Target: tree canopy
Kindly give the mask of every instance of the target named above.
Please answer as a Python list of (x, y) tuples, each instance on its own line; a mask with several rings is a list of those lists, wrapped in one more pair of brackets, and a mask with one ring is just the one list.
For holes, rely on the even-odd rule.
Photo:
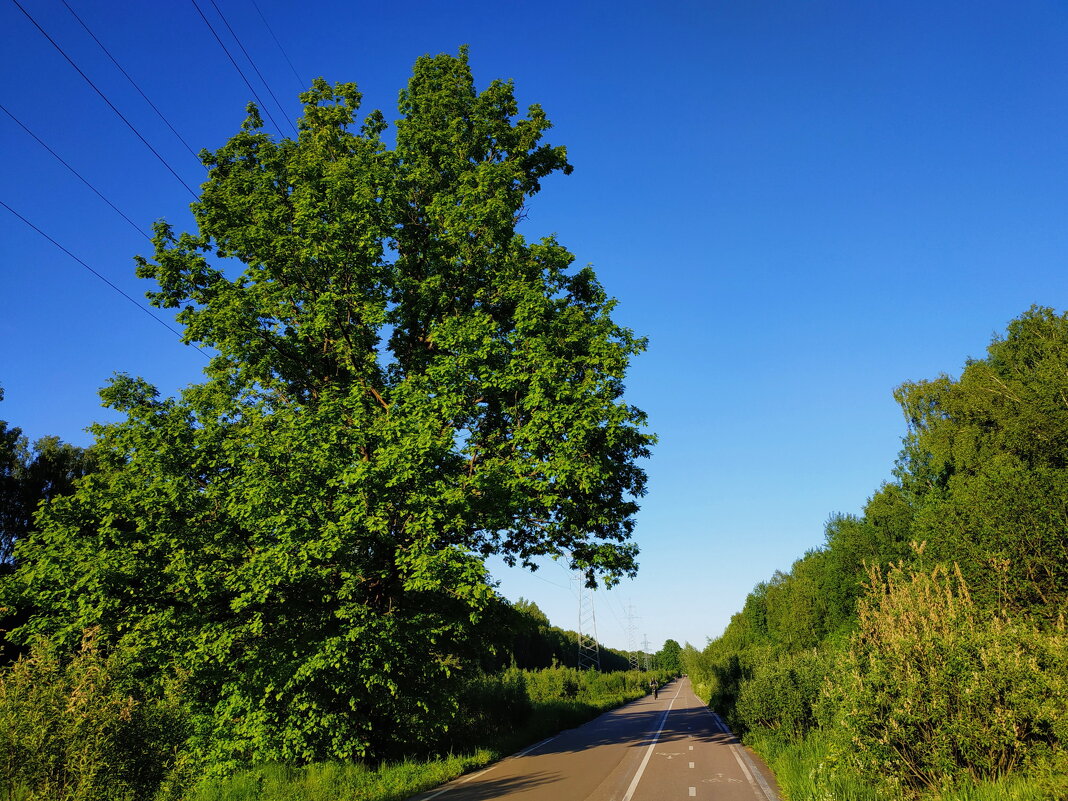
[(392, 147), (383, 114), (372, 112), (356, 127), (361, 96), (354, 85), (316, 81), (305, 94), (297, 139), (271, 139), (253, 105), (241, 130), (219, 150), (201, 154), (209, 170), (189, 233), (157, 223), (154, 258), (138, 258), (138, 274), (158, 283), (151, 302), (176, 312), (186, 341), (215, 351), (203, 382), (167, 399), (142, 380), (119, 375), (101, 394), (126, 420), (94, 428), (100, 469), (42, 511), (40, 535), (20, 551), (22, 599), (43, 609), (21, 633), (54, 633), (72, 642), (91, 625), (136, 651), (147, 668), (185, 670), (200, 711), (198, 730), (214, 761), (379, 756), (432, 738), (446, 726), (456, 705), (455, 680), (486, 646), (477, 626), (493, 595), (481, 558), (494, 554), (523, 565), (542, 555), (565, 557), (593, 583), (634, 574), (636, 550), (630, 539), (646, 475), (637, 463), (653, 444), (642, 412), (623, 401), (625, 369), (646, 342), (611, 320), (613, 304), (590, 268), (572, 269), (573, 256), (552, 237), (529, 243), (517, 230), (526, 202), (553, 172), (571, 172), (564, 148), (541, 143), (549, 122), (536, 104), (520, 119), (511, 83), (496, 81), (479, 93), (464, 53), (420, 58), (401, 99)]

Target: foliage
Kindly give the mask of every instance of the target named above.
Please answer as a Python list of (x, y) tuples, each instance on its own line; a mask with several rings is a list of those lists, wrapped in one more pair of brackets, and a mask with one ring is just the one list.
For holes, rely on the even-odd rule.
[(108, 653), (95, 629), (86, 632), (79, 651), (72, 658), (65, 658), (51, 641), (37, 639), (27, 655), (0, 673), (0, 785), (8, 789), (4, 798), (49, 801), (79, 801), (152, 798), (170, 774), (180, 767), (180, 747), (188, 734), (185, 712), (174, 684), (148, 689), (131, 679), (127, 656), (119, 650)]
[[(578, 633), (551, 625), (546, 615), (534, 603), (521, 598), (513, 604), (501, 597), (487, 616), (493, 619), (486, 628), (491, 627), (501, 643), (492, 658), (484, 663), (484, 669), (491, 671), (500, 670), (512, 665), (527, 670), (537, 670), (559, 665), (571, 667), (578, 667)], [(628, 670), (629, 656), (598, 643), (601, 670), (608, 673)]]
[[(761, 756), (771, 768), (786, 801), (902, 801), (901, 789), (889, 787), (858, 771), (855, 766), (842, 759), (837, 745), (828, 731), (814, 730), (801, 740), (784, 741), (773, 731), (756, 729), (745, 739)], [(1068, 797), (1068, 772), (1063, 764), (1040, 764), (1031, 769), (988, 780), (949, 787), (923, 789), (915, 796), (918, 801), (1065, 801)]]
[(245, 770), (231, 777), (205, 781), (185, 797), (187, 801), (402, 801), (491, 762), (497, 756), (489, 750), (481, 750), (471, 754), (453, 755), (421, 762), (411, 761), (384, 764), (374, 768), (358, 763), (331, 762), (294, 766), (272, 763)]
[(1006, 617), (985, 615), (970, 596), (960, 571), (933, 570), (913, 573), (896, 567), (884, 576), (876, 567), (871, 571), (871, 591), (859, 608), (860, 627), (852, 647), (835, 673), (839, 683), (829, 691), (841, 696), (840, 723), (848, 737), (847, 747), (868, 775), (875, 775), (894, 785), (938, 787), (963, 778), (980, 781), (1008, 773), (1036, 754), (1047, 754), (1068, 744), (1068, 636), (1062, 627), (1045, 631)]
[(1034, 307), (1009, 325), (1006, 335), (991, 342), (986, 359), (969, 361), (956, 382), (945, 375), (932, 381), (905, 383), (896, 393), (909, 421), (909, 433), (899, 469), (903, 490), (917, 499), (912, 538), (927, 542), (930, 559), (958, 563), (975, 596), (983, 605), (1044, 614), (1052, 620), (1068, 611), (1068, 539), (1064, 535), (1068, 504), (1068, 404), (1065, 399), (1068, 364), (1068, 314), (1058, 315), (1049, 309)]
[(681, 654), (682, 649), (678, 642), (672, 639), (666, 640), (662, 649), (655, 654), (653, 658), (653, 663), (656, 669), (675, 675), (679, 675), (682, 671)]
[[(40, 438), (31, 445), (18, 427), (10, 427), (6, 421), (0, 420), (0, 574), (8, 572), (13, 564), (15, 542), (26, 539), (33, 529), (33, 517), (41, 502), (72, 491), (75, 481), (89, 472), (93, 466), (92, 452), (61, 441), (58, 437), (48, 436)], [(0, 402), (5, 396), (0, 386)]]
[(155, 305), (178, 310), (186, 341), (215, 349), (205, 382), (166, 400), (142, 380), (119, 376), (101, 395), (127, 419), (94, 429), (100, 469), (42, 510), (39, 535), (18, 549), (20, 602), (40, 610), (19, 636), (45, 632), (69, 644), (84, 626), (97, 625), (120, 640), (146, 677), (177, 663), (188, 666), (197, 755), (220, 770), (256, 762), (390, 757), (433, 746), (452, 725), (467, 682), (485, 663), (487, 619), (497, 607), (481, 559), (494, 553), (523, 564), (540, 555), (564, 556), (592, 582), (634, 574), (636, 549), (629, 539), (646, 477), (635, 461), (649, 453), (643, 414), (622, 400), (624, 372), (645, 342), (611, 320), (612, 303), (589, 268), (571, 271), (572, 255), (551, 238), (530, 244), (515, 232), (527, 200), (554, 171), (570, 172), (564, 149), (540, 143), (549, 124), (538, 105), (519, 118), (511, 84), (496, 82), (478, 93), (464, 54), (421, 58), (401, 99), (394, 148), (387, 147), (383, 115), (373, 112), (353, 131), (361, 97), (354, 86), (317, 80), (306, 94), (298, 139), (271, 140), (253, 106), (240, 132), (218, 151), (203, 154), (210, 175), (193, 210), (198, 231), (178, 234), (163, 222), (156, 226), (155, 260), (139, 259), (139, 274), (156, 280)]
[[(26, 651), (5, 637), (8, 631), (25, 623), (31, 611), (25, 607), (18, 609), (10, 605), (13, 601), (9, 577), (15, 568), (14, 550), (17, 543), (28, 541), (34, 534), (34, 516), (41, 503), (71, 492), (76, 481), (94, 468), (93, 452), (62, 442), (57, 436), (42, 437), (31, 445), (19, 427), (10, 427), (6, 421), (0, 420), (0, 666), (9, 664)], [(0, 386), (0, 401), (4, 391)]]
[(803, 736), (818, 725), (822, 716), (826, 720), (826, 709), (821, 710), (821, 692), (829, 668), (827, 655), (815, 648), (782, 656), (774, 660), (762, 661), (752, 667), (748, 680), (739, 683), (736, 701), (731, 711), (730, 720), (737, 729), (744, 732), (758, 727), (775, 730), (782, 739), (795, 740)]

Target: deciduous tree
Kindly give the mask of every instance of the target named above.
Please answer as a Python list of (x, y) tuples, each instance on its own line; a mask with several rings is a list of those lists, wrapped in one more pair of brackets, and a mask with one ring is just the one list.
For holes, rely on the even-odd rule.
[(420, 58), (400, 102), (393, 146), (382, 114), (371, 112), (357, 128), (360, 96), (354, 85), (317, 81), (306, 94), (297, 139), (272, 140), (253, 106), (240, 132), (218, 151), (203, 153), (210, 175), (193, 210), (198, 230), (184, 234), (158, 223), (154, 260), (139, 259), (139, 274), (159, 283), (151, 301), (178, 314), (186, 341), (215, 350), (205, 381), (168, 400), (140, 380), (120, 376), (102, 394), (127, 420), (95, 429), (103, 469), (46, 510), (43, 538), (23, 554), (25, 596), (49, 611), (28, 627), (74, 636), (90, 623), (138, 648), (147, 666), (183, 665), (199, 707), (202, 743), (216, 759), (303, 759), (381, 755), (436, 737), (456, 705), (455, 680), (481, 646), (471, 628), (493, 594), (480, 558), (497, 553), (513, 564), (565, 553), (590, 583), (634, 574), (636, 549), (629, 540), (646, 477), (636, 461), (650, 453), (644, 413), (623, 401), (625, 369), (645, 343), (611, 319), (613, 304), (589, 268), (572, 269), (573, 256), (551, 237), (530, 243), (516, 231), (528, 200), (552, 172), (571, 172), (564, 149), (540, 142), (550, 123), (537, 105), (520, 119), (511, 83), (495, 82), (476, 92), (465, 54)]

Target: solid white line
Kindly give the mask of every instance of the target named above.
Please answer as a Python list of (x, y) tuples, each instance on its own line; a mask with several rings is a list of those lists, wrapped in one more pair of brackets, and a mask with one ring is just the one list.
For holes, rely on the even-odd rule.
[[(756, 766), (751, 760), (747, 752), (739, 744), (731, 744), (729, 747), (738, 763), (753, 789), (763, 795), (766, 801), (778, 801), (777, 796)], [(706, 707), (705, 710), (711, 715), (717, 728), (724, 734), (732, 734), (730, 730), (716, 713)]]
[(663, 729), (670, 711), (681, 690), (681, 682), (679, 688), (662, 716), (659, 727), (647, 749), (645, 756), (623, 798), (622, 801), (631, 801), (634, 793), (652, 754), (657, 741)]
[(752, 775), (749, 769), (742, 759), (737, 750), (732, 746), (730, 749), (741, 769), (745, 775), (754, 792), (759, 789), (756, 784)]

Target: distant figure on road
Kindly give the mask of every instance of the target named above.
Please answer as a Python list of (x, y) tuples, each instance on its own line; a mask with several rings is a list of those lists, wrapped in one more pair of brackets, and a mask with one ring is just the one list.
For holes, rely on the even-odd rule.
[(658, 698), (658, 691), (659, 687), (658, 682), (654, 679), (650, 679), (650, 687), (652, 691), (654, 696), (654, 700)]

